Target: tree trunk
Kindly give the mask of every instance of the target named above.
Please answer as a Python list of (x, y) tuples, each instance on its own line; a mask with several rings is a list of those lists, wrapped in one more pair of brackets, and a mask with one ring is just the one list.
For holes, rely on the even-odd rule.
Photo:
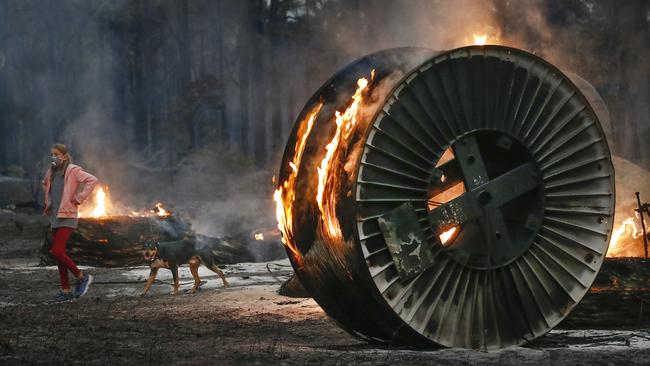
[(279, 154), (284, 143), (283, 139), (282, 102), (282, 98), (287, 92), (288, 82), (281, 76), (280, 55), (286, 54), (281, 47), (282, 41), (279, 35), (283, 33), (283, 29), (284, 19), (283, 14), (280, 14), (279, 0), (271, 0), (269, 12), (270, 12), (270, 48), (269, 52), (270, 66), (271, 110), (270, 151), (272, 155)]
[[(180, 33), (177, 39), (177, 46), (180, 62), (178, 66), (181, 88), (181, 93), (185, 93), (188, 89), (188, 86), (194, 81), (193, 72), (193, 65), (191, 53), (192, 52), (191, 41), (192, 36), (190, 30), (188, 1), (182, 0), (178, 0), (178, 5), (180, 16)], [(189, 132), (192, 149), (197, 149), (199, 144), (199, 132), (196, 125), (198, 121), (194, 118), (194, 113), (190, 113), (188, 118), (184, 121), (187, 127)]]
[[(113, 267), (138, 266), (147, 264), (143, 258), (143, 245), (145, 240), (156, 236), (160, 242), (176, 241), (187, 238), (195, 240), (201, 245), (209, 245), (217, 257), (218, 264), (227, 264), (253, 261), (257, 259), (250, 253), (246, 241), (226, 240), (199, 235), (195, 235), (189, 224), (175, 218), (170, 218), (163, 220), (157, 218), (141, 217), (115, 216), (104, 219), (97, 219), (85, 218), (79, 219), (78, 229), (74, 231), (68, 242), (66, 249), (68, 254), (76, 264), (100, 267)], [(51, 235), (47, 235), (41, 248), (41, 265), (54, 265), (55, 263), (49, 252), (51, 245)]]
[[(226, 18), (222, 1), (218, 1), (213, 4), (215, 6), (216, 14), (215, 19), (220, 19), (216, 23), (215, 29), (216, 31), (217, 53), (217, 76), (221, 90), (220, 95), (225, 99), (225, 92), (226, 84), (224, 74), (224, 64), (225, 60), (224, 47), (223, 24)], [(229, 122), (227, 118), (226, 107), (226, 103), (221, 103), (223, 104), (218, 111), (220, 136), (219, 137), (221, 142), (227, 145), (230, 145), (230, 129)]]
[(144, 54), (143, 50), (144, 46), (143, 13), (142, 2), (135, 2), (135, 18), (134, 41), (128, 46), (133, 53), (132, 81), (133, 100), (134, 128), (135, 146), (145, 146), (147, 143), (147, 114), (145, 86)]
[[(243, 22), (240, 26), (240, 34), (238, 42), (239, 60), (239, 84), (240, 88), (239, 93), (240, 123), (240, 148), (245, 154), (249, 153), (249, 109), (250, 57), (250, 50), (253, 46), (251, 40), (251, 30), (248, 22)], [(251, 2), (247, 0), (243, 6), (243, 18), (248, 20), (252, 13)]]
[(0, 19), (5, 20), (0, 23), (0, 131), (4, 131), (0, 136), (0, 167), (5, 167), (7, 164), (8, 149), (11, 144), (9, 144), (9, 136), (7, 136), (7, 131), (9, 131), (8, 120), (9, 108), (7, 88), (8, 77), (8, 24), (7, 20), (9, 19), (8, 8), (8, 1), (0, 2)]
[(254, 25), (254, 32), (253, 36), (254, 42), (253, 49), (251, 70), (253, 74), (255, 83), (254, 96), (255, 106), (254, 110), (255, 122), (253, 134), (254, 159), (255, 163), (258, 167), (264, 166), (267, 160), (267, 128), (266, 117), (267, 95), (267, 83), (268, 51), (267, 38), (265, 34), (264, 19), (264, 11), (265, 5), (263, 0), (250, 0), (253, 12), (252, 17)]

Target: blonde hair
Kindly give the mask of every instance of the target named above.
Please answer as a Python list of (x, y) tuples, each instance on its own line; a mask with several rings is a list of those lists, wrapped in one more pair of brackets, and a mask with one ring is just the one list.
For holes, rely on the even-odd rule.
[(53, 174), (59, 170), (60, 170), (60, 175), (63, 176), (65, 175), (65, 172), (69, 164), (72, 163), (72, 158), (66, 145), (62, 143), (56, 143), (51, 146), (51, 148), (60, 152), (63, 156), (64, 160), (63, 165), (58, 169), (56, 171), (54, 166), (50, 167), (51, 174), (50, 175), (50, 182), (53, 177)]

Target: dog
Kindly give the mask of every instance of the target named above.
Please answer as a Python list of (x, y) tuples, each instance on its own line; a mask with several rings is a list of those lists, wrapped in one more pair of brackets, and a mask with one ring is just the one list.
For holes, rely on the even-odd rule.
[(171, 270), (174, 282), (172, 294), (175, 295), (178, 293), (179, 284), (178, 269), (180, 265), (188, 263), (194, 280), (194, 285), (190, 292), (194, 293), (203, 285), (198, 274), (198, 268), (202, 264), (217, 274), (221, 279), (225, 287), (230, 287), (223, 272), (217, 267), (215, 254), (209, 246), (199, 246), (197, 240), (190, 238), (169, 242), (159, 242), (156, 238), (146, 240), (144, 245), (145, 249), (144, 254), (144, 258), (148, 263), (151, 269), (150, 274), (143, 291), (142, 295), (146, 295), (155, 280), (157, 273), (160, 268), (166, 268)]

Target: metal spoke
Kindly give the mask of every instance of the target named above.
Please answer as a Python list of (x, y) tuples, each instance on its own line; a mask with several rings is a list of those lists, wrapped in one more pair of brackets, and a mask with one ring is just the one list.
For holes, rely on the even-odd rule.
[(438, 227), (435, 231), (439, 234), (451, 228), (482, 217), (485, 213), (484, 207), (495, 211), (505, 204), (536, 188), (540, 185), (540, 178), (532, 163), (526, 163), (490, 181), (479, 186), (475, 189), (464, 194), (440, 206), (429, 213), (429, 220)]
[(470, 191), (488, 182), (488, 177), (487, 170), (477, 143), (475, 136), (470, 135), (462, 139), (458, 142), (452, 145), (453, 152), (456, 158), (457, 164), (460, 170), (466, 186), (467, 190)]

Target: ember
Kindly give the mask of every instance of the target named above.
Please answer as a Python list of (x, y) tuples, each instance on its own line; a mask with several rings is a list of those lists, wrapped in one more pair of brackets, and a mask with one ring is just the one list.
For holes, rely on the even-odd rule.
[(442, 244), (446, 244), (453, 236), (456, 232), (457, 231), (457, 227), (454, 227), (446, 231), (439, 235), (440, 240)]

